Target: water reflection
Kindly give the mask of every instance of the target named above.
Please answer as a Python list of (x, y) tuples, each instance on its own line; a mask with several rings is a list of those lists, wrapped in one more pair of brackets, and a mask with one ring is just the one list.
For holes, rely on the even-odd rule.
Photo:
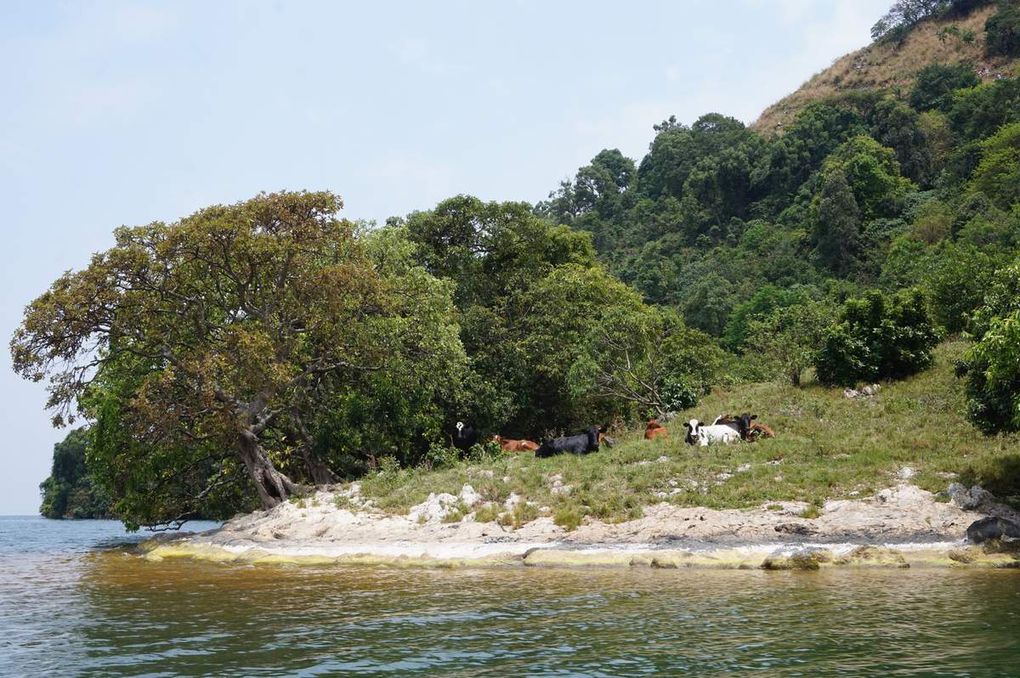
[(946, 571), (825, 571), (817, 573), (535, 569), (474, 570), (356, 569), (260, 567), (179, 562), (148, 563), (129, 555), (104, 553), (87, 557), (78, 588), (82, 610), (73, 618), (86, 653), (87, 672), (104, 675), (260, 675), (387, 674), (502, 675), (517, 673), (561, 675), (722, 674), (745, 671), (774, 675), (1004, 675), (1020, 671), (1020, 576), (1014, 572)]

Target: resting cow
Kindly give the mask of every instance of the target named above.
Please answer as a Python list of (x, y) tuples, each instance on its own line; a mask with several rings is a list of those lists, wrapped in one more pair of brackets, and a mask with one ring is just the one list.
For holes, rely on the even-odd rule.
[(692, 445), (707, 446), (713, 443), (721, 442), (725, 444), (738, 441), (740, 437), (738, 432), (728, 425), (720, 424), (705, 425), (693, 418), (685, 426), (686, 431), (685, 442)]
[(467, 426), (459, 420), (456, 424), (456, 431), (453, 437), (453, 446), (461, 450), (467, 450), (479, 441), (479, 434), (473, 427)]
[(662, 437), (667, 437), (669, 434), (668, 430), (655, 419), (650, 419), (647, 424), (644, 436), (645, 440), (653, 440)]
[(549, 440), (544, 440), (535, 453), (536, 457), (549, 457), (557, 454), (568, 453), (583, 455), (598, 451), (600, 442), (603, 438), (603, 432), (598, 427), (592, 426), (583, 433), (577, 435), (561, 437)]
[(737, 418), (738, 430), (742, 439), (749, 442), (753, 442), (762, 438), (774, 438), (775, 434), (770, 427), (764, 424), (754, 421), (758, 415), (745, 412)]
[(534, 452), (540, 447), (537, 443), (523, 439), (508, 439), (498, 435), (494, 435), (492, 439), (495, 442), (505, 451), (510, 452)]

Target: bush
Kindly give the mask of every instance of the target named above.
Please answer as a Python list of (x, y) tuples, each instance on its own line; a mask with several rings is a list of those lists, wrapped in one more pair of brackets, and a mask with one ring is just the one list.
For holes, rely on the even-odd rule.
[(915, 85), (910, 95), (910, 105), (918, 111), (925, 111), (936, 109), (946, 111), (953, 105), (953, 94), (955, 90), (974, 87), (981, 83), (972, 64), (964, 61), (954, 64), (944, 64), (934, 63), (924, 67), (918, 72)]
[(977, 342), (966, 355), (964, 369), (967, 379), (968, 415), (976, 425), (986, 432), (1011, 431), (1020, 430), (1020, 263), (996, 272), (995, 278), (986, 295), (984, 306), (976, 312), (972, 322), (972, 332)]
[(1013, 57), (1020, 56), (1020, 6), (1016, 2), (1000, 1), (998, 12), (988, 19), (985, 26), (986, 34), (986, 55), (991, 56), (1004, 56)]
[(988, 433), (1020, 430), (1020, 312), (1015, 312), (1005, 317), (995, 317), (983, 339), (972, 347), (967, 356), (967, 378), (968, 415), (977, 426)]
[(873, 290), (861, 298), (848, 300), (841, 311), (839, 321), (827, 331), (821, 347), (814, 358), (818, 380), (827, 385), (852, 385), (862, 381), (903, 378), (927, 368), (932, 363), (932, 351), (938, 340), (938, 334), (932, 324), (923, 295), (916, 289), (902, 291), (891, 297)]

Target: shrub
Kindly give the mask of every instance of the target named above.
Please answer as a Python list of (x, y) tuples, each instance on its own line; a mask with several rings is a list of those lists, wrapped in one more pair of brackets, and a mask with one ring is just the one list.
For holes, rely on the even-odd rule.
[(998, 11), (988, 19), (985, 26), (986, 34), (986, 55), (991, 56), (1004, 56), (1013, 57), (1020, 56), (1020, 6), (1016, 2), (1000, 1)]
[(860, 298), (848, 300), (841, 311), (839, 321), (827, 331), (821, 347), (814, 358), (818, 380), (827, 385), (852, 385), (861, 381), (903, 378), (927, 368), (932, 363), (932, 350), (938, 342), (938, 334), (932, 324), (923, 295), (916, 289), (902, 291), (891, 297), (874, 290)]
[(914, 87), (910, 95), (910, 105), (918, 111), (939, 110), (948, 110), (953, 102), (953, 94), (955, 90), (973, 87), (981, 83), (972, 64), (963, 61), (955, 64), (933, 63), (923, 68), (918, 72)]
[(968, 415), (977, 426), (987, 432), (1020, 430), (1020, 263), (998, 271), (985, 297), (985, 304), (975, 313), (972, 323), (972, 332), (977, 342), (967, 353), (963, 370), (967, 377)]

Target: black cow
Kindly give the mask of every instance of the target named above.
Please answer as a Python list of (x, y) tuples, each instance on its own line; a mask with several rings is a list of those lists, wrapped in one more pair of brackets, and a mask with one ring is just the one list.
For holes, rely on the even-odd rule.
[(454, 447), (463, 450), (469, 449), (479, 441), (479, 433), (472, 426), (466, 425), (459, 420), (456, 425), (456, 431), (452, 440)]
[(561, 437), (549, 440), (544, 440), (541, 445), (535, 453), (535, 457), (549, 457), (563, 453), (571, 453), (579, 455), (585, 455), (599, 450), (600, 435), (603, 431), (598, 427), (592, 426), (582, 433), (577, 435)]

